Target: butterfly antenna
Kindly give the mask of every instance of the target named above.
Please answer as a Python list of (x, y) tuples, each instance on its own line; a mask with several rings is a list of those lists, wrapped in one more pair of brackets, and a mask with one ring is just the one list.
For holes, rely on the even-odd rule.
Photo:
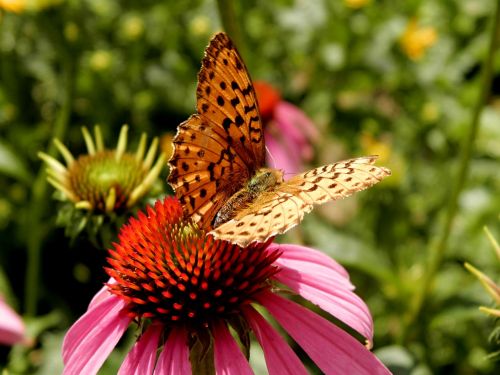
[(273, 166), (271, 167), (276, 168), (276, 162), (272, 154), (266, 144), (265, 148), (268, 154), (269, 155), (273, 165)]

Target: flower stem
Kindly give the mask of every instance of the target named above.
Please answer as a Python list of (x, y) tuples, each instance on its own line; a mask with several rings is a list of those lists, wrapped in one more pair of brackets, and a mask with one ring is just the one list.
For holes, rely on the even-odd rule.
[(235, 8), (235, 2), (230, 0), (217, 0), (218, 7), (222, 25), (227, 33), (231, 38), (242, 56), (245, 56), (245, 45), (243, 39), (241, 30), (236, 13)]
[(495, 52), (498, 45), (500, 34), (500, 2), (496, 2), (496, 9), (491, 30), (489, 45), (486, 57), (482, 64), (479, 94), (472, 115), (470, 126), (465, 136), (461, 150), (459, 169), (455, 181), (452, 185), (452, 191), (445, 214), (444, 223), (442, 230), (436, 241), (432, 241), (429, 246), (429, 257), (427, 266), (420, 287), (417, 291), (409, 310), (401, 336), (401, 342), (407, 339), (408, 332), (413, 325), (421, 311), (442, 261), (446, 250), (453, 222), (457, 212), (459, 197), (467, 178), (474, 144), (478, 131), (481, 112), (490, 94), (492, 79), (492, 69)]
[[(47, 185), (45, 172), (45, 168), (41, 166), (31, 190), (30, 214), (26, 221), (25, 233), (30, 233), (27, 237), (27, 266), (25, 284), (25, 312), (27, 316), (32, 316), (36, 315), (37, 306), (40, 268), (40, 255), (42, 242), (45, 235), (43, 215), (47, 204)], [(61, 100), (61, 108), (55, 122), (53, 132), (53, 136), (59, 139), (63, 139), (69, 122), (73, 97), (75, 70), (75, 60), (71, 53), (67, 50), (62, 52), (63, 58), (63, 63), (62, 84), (63, 90)], [(56, 148), (51, 141), (47, 153), (52, 156), (56, 153)]]

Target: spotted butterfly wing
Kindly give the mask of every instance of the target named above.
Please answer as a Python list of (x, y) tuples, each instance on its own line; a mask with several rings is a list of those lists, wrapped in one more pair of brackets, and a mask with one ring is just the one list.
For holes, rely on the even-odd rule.
[(174, 154), (169, 162), (171, 169), (169, 181), (182, 205), (186, 216), (218, 238), (227, 240), (243, 246), (255, 241), (264, 241), (277, 234), (282, 233), (300, 222), (304, 214), (310, 211), (313, 205), (342, 198), (371, 186), (390, 174), (389, 169), (373, 166), (376, 156), (353, 159), (324, 166), (296, 176), (287, 181), (283, 181), (283, 172), (264, 168), (265, 152), (262, 127), (255, 94), (249, 75), (241, 58), (227, 35), (219, 33), (212, 40), (206, 50), (198, 78), (197, 97), (197, 113), (179, 126), (174, 142)]
[(363, 190), (375, 184), (391, 173), (388, 169), (372, 165), (377, 157), (372, 156), (346, 160), (332, 164), (323, 166), (295, 176), (289, 180), (275, 186), (272, 190), (262, 193), (247, 208), (242, 210), (232, 219), (211, 231), (215, 238), (228, 240), (241, 246), (245, 246), (254, 241), (263, 242), (277, 234), (283, 233), (299, 223), (305, 214), (311, 211), (314, 204), (319, 204), (346, 197), (358, 191)]
[(226, 34), (218, 33), (211, 41), (205, 52), (198, 78), (197, 95), (197, 113), (179, 126), (177, 134), (174, 139), (174, 152), (169, 162), (171, 170), (168, 180), (181, 202), (186, 217), (191, 218), (202, 228), (210, 229), (213, 218), (227, 199), (244, 186), (258, 168), (265, 164), (265, 150), (262, 125), (260, 118), (255, 94), (252, 83), (244, 63), (232, 42)]

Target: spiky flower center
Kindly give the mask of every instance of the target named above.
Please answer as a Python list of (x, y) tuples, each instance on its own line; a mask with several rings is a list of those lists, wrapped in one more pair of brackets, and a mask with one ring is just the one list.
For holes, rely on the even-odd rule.
[(140, 214), (138, 219), (131, 219), (129, 223), (123, 227), (119, 237), (120, 241), (110, 253), (108, 274), (117, 281), (110, 285), (110, 290), (125, 299), (128, 303), (127, 311), (132, 318), (143, 317), (167, 323), (177, 322), (194, 326), (207, 326), (212, 319), (226, 317), (238, 312), (242, 304), (249, 303), (255, 294), (268, 286), (268, 279), (279, 270), (273, 264), (280, 252), (268, 252), (266, 243), (243, 248), (224, 241), (214, 240), (191, 225), (181, 220), (182, 212), (178, 201), (168, 198), (163, 202), (157, 202), (154, 209), (148, 207), (147, 216)]
[(106, 201), (111, 194), (116, 194), (116, 199), (114, 205), (114, 210), (119, 210), (125, 206), (127, 198), (130, 194), (144, 179), (147, 173), (141, 162), (136, 159), (132, 154), (125, 153), (118, 159), (115, 152), (106, 150), (90, 155), (82, 155), (71, 165), (68, 172), (71, 189), (78, 198), (82, 201), (88, 201), (94, 209), (104, 211), (106, 207)]

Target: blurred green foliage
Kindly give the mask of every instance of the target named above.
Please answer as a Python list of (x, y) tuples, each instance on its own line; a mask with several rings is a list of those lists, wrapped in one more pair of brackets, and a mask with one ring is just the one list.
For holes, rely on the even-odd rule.
[[(303, 224), (280, 241), (301, 242), (325, 251), (349, 269), (359, 295), (366, 300), (375, 318), (375, 350), (396, 374), (494, 374), (500, 367), (486, 355), (498, 349), (498, 342), (487, 341), (496, 323), (479, 312), (477, 306), (492, 303), (475, 278), (462, 268), (466, 260), (494, 278), (500, 271), (481, 228), (486, 225), (499, 239), (500, 187), (500, 53), (495, 57), (492, 93), (483, 111), (468, 181), (459, 201), (459, 211), (452, 228), (448, 250), (416, 322), (405, 328), (405, 319), (428, 262), (430, 245), (442, 227), (443, 214), (455, 180), (459, 155), (479, 91), (479, 69), (488, 47), (488, 28), (495, 4), (493, 0), (334, 1), (281, 0), (272, 2), (254, 0), (235, 4), (243, 39), (241, 49), (253, 78), (266, 80), (280, 89), (284, 97), (302, 108), (314, 120), (323, 135), (317, 144), (315, 166), (345, 157), (374, 153), (381, 155), (380, 163), (392, 169), (393, 176), (375, 188), (344, 201), (322, 207), (305, 219)], [(6, 364), (13, 373), (51, 374), (60, 372), (60, 343), (65, 331), (85, 309), (91, 297), (107, 279), (102, 269), (107, 254), (84, 238), (70, 246), (64, 232), (56, 226), (58, 203), (50, 197), (54, 190), (46, 186), (42, 163), (36, 156), (39, 149), (54, 153), (52, 139), (56, 134), (77, 155), (85, 149), (79, 127), (100, 124), (105, 138), (110, 144), (124, 122), (131, 126), (130, 137), (137, 140), (142, 131), (159, 136), (174, 132), (177, 125), (195, 111), (196, 77), (203, 51), (213, 33), (221, 28), (215, 1), (141, 1), (64, 0), (31, 2), (16, 13), (0, 8), (0, 264), (6, 280), (2, 292), (20, 312), (25, 312), (30, 298), (26, 290), (26, 265), (35, 250), (40, 254), (36, 315), (25, 318), (35, 342), (31, 348), (0, 348), (0, 367)], [(115, 373), (122, 354), (116, 351), (102, 373)], [(402, 38), (413, 21), (417, 28), (410, 37)], [(36, 235), (37, 244), (28, 244), (31, 235)]]

